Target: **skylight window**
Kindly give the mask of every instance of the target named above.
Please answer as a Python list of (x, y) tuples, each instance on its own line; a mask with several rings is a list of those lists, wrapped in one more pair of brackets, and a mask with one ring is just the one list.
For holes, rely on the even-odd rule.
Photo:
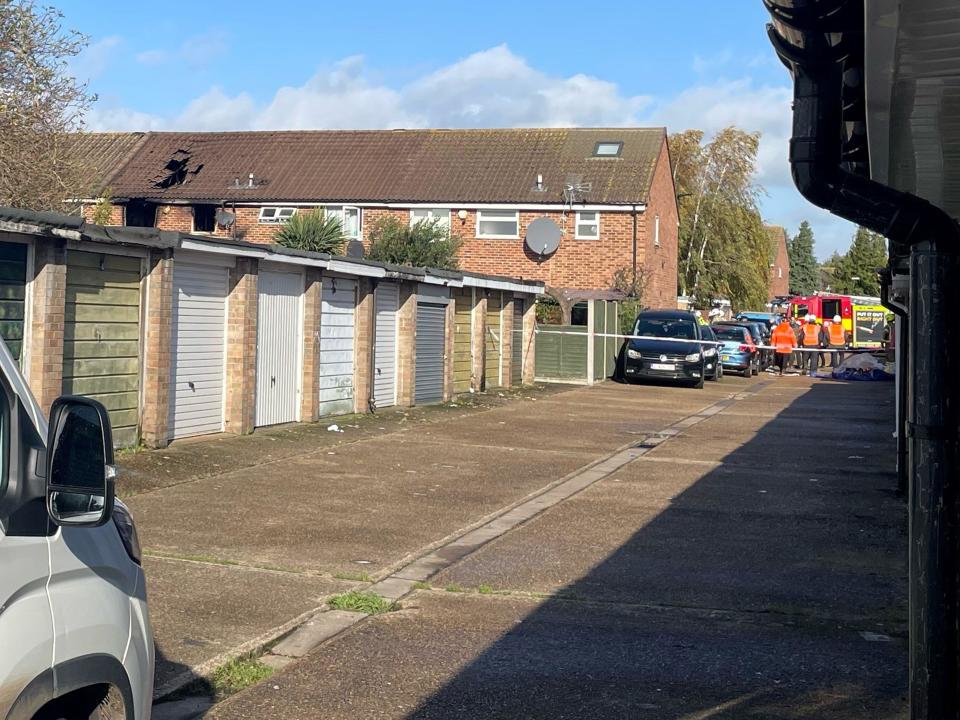
[(594, 154), (595, 157), (617, 157), (621, 154), (623, 143), (619, 141), (602, 141), (595, 144)]

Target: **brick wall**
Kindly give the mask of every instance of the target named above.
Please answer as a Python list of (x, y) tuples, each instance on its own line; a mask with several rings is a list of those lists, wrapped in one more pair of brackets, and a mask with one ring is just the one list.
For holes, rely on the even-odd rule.
[[(677, 269), (679, 234), (679, 218), (667, 144), (664, 140), (653, 176), (647, 210), (639, 219), (643, 226), (642, 232), (644, 252), (642, 261), (648, 280), (644, 295), (644, 303), (655, 308), (675, 308), (678, 290)], [(659, 247), (655, 247), (656, 219), (659, 215)]]
[(768, 227), (769, 235), (776, 238), (777, 248), (770, 270), (770, 278), (768, 292), (768, 299), (789, 294), (789, 277), (790, 269), (786, 238), (786, 231), (781, 227)]
[(147, 311), (145, 315), (145, 349), (143, 361), (143, 406), (141, 414), (141, 435), (147, 447), (164, 447), (168, 442), (171, 366), (173, 294), (173, 262), (171, 250), (152, 251), (148, 261), (147, 298)]
[(397, 356), (396, 361), (397, 405), (403, 407), (414, 406), (415, 400), (416, 327), (417, 284), (412, 282), (401, 282), (400, 286), (397, 319)]
[[(124, 209), (122, 205), (115, 204), (111, 204), (110, 209), (110, 216), (107, 225), (116, 226), (122, 226), (124, 223)], [(82, 207), (82, 216), (85, 221), (92, 223), (94, 214), (96, 207), (94, 204), (87, 204)]]
[(257, 285), (258, 263), (256, 259), (238, 258), (235, 267), (230, 269), (229, 282), (227, 332), (225, 394), (225, 431), (237, 434), (245, 434), (253, 431), (255, 422), (257, 313)]
[(303, 307), (303, 356), (302, 360), (301, 421), (306, 422), (316, 421), (319, 416), (319, 338), (321, 314), (321, 275), (319, 269), (309, 268), (306, 271)]
[(30, 345), (28, 376), (31, 389), (42, 409), (48, 413), (53, 402), (62, 392), (63, 355), (66, 285), (65, 241), (57, 239), (45, 239), (35, 244), (34, 277), (32, 284), (32, 311), (28, 341)]
[(156, 227), (163, 230), (174, 231), (185, 233), (191, 233), (193, 230), (193, 212), (191, 206), (183, 205), (165, 205), (157, 208), (156, 221)]

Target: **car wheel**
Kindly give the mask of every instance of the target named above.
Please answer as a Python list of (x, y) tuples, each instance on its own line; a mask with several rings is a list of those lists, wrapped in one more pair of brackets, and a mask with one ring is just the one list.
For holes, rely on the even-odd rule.
[(744, 378), (748, 379), (752, 377), (752, 363), (751, 363), (747, 365), (747, 366), (744, 370), (743, 374)]
[(723, 367), (721, 363), (718, 363), (716, 370), (715, 379), (719, 381), (723, 376), (724, 372), (723, 371)]

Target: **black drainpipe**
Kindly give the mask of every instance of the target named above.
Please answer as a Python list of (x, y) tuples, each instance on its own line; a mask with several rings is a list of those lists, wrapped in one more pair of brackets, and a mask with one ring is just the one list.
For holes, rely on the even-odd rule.
[[(960, 504), (958, 497), (958, 404), (960, 400), (960, 376), (950, 362), (960, 348), (960, 228), (946, 213), (922, 199), (849, 172), (843, 165), (843, 107), (844, 73), (840, 64), (849, 58), (860, 63), (850, 71), (857, 74), (862, 63), (862, 2), (798, 3), (793, 0), (764, 0), (782, 34), (771, 26), (771, 40), (794, 75), (794, 120), (790, 156), (794, 180), (801, 193), (818, 207), (889, 237), (892, 252), (910, 253), (909, 348), (911, 419), (908, 425), (910, 468), (909, 514), (910, 698), (912, 720), (957, 719), (960, 715), (958, 660), (960, 614), (957, 601)], [(853, 22), (837, 27), (841, 13), (856, 13)]]
[[(888, 271), (884, 271), (881, 286), (881, 303), (896, 315), (896, 341), (897, 405), (899, 412), (896, 419), (897, 447), (897, 493), (905, 498), (909, 487), (909, 455), (908, 451), (909, 409), (910, 408), (908, 387), (909, 367), (909, 317), (905, 308), (890, 299), (891, 275)], [(891, 340), (895, 337), (892, 333)]]

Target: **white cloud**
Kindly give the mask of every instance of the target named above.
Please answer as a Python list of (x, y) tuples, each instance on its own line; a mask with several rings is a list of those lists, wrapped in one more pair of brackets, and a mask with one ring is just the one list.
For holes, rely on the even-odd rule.
[(138, 63), (146, 65), (160, 65), (169, 60), (170, 56), (168, 52), (163, 50), (153, 49), (140, 52), (135, 55), (135, 59)]
[(226, 55), (230, 50), (227, 33), (223, 29), (215, 28), (206, 32), (190, 36), (184, 39), (176, 50), (156, 49), (148, 49), (137, 53), (134, 57), (138, 63), (150, 66), (172, 63), (184, 63), (193, 70), (203, 70), (210, 66), (213, 62)]
[(715, 55), (707, 56), (702, 56), (699, 54), (695, 54), (691, 65), (692, 70), (699, 75), (716, 71), (719, 68), (729, 63), (733, 58), (733, 52), (729, 49), (725, 49)]
[(72, 75), (82, 82), (86, 82), (100, 76), (107, 68), (115, 56), (116, 52), (122, 44), (122, 39), (115, 35), (106, 37), (88, 46), (70, 62), (69, 68)]

